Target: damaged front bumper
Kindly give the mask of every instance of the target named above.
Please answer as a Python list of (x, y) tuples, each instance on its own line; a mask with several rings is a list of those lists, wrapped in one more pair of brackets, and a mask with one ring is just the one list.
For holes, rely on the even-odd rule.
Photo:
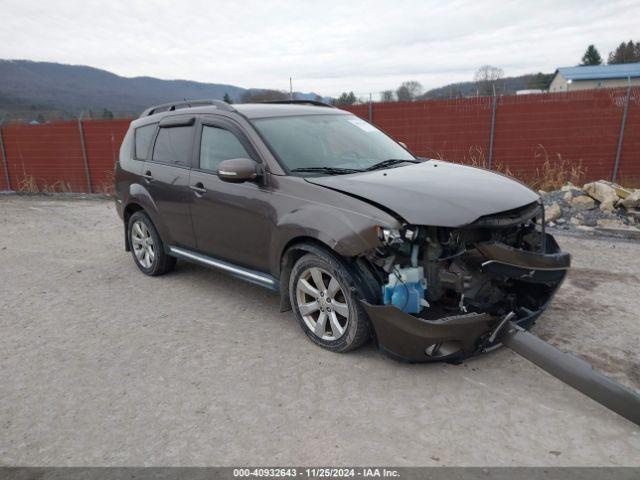
[[(374, 327), (379, 348), (390, 356), (398, 360), (409, 362), (458, 361), (483, 352), (498, 346), (499, 342), (489, 340), (492, 334), (504, 318), (483, 313), (474, 313), (451, 316), (436, 320), (423, 319), (405, 313), (393, 306), (384, 306), (372, 305), (363, 301), (363, 305)], [(522, 316), (513, 320), (516, 325), (528, 329), (541, 314), (543, 310), (524, 311)]]
[(543, 284), (547, 286), (545, 299), (538, 309), (532, 310), (523, 307), (502, 316), (485, 313), (468, 313), (434, 319), (421, 318), (405, 313), (394, 306), (363, 303), (374, 327), (380, 348), (395, 359), (412, 362), (447, 361), (454, 362), (504, 345), (552, 375), (606, 407), (640, 426), (640, 394), (618, 383), (593, 369), (590, 365), (574, 355), (563, 352), (526, 331), (544, 311), (566, 275), (570, 262), (570, 255), (561, 252), (553, 237), (547, 235), (544, 253), (524, 251), (495, 243), (476, 246), (485, 259), (482, 265), (483, 271), (495, 276), (507, 277), (528, 284)]
[[(375, 305), (362, 301), (364, 307), (373, 325), (379, 346), (384, 352), (397, 359), (410, 362), (457, 361), (493, 348), (500, 344), (497, 329), (502, 328), (506, 316), (480, 312), (466, 313), (434, 319), (427, 319), (405, 313), (393, 305)], [(562, 252), (552, 236), (546, 235), (544, 253), (519, 250), (500, 243), (489, 243), (476, 247), (485, 259), (482, 265), (483, 271), (492, 276), (509, 278), (529, 284), (541, 283), (548, 286), (547, 298), (539, 308), (532, 310), (525, 307), (520, 307), (507, 316), (510, 322), (527, 330), (543, 312), (565, 277), (570, 264), (570, 254)]]

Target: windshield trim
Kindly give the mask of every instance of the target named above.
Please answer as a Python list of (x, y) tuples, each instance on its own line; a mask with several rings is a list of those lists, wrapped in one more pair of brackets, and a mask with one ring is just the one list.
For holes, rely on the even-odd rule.
[[(337, 116), (350, 116), (364, 121), (373, 126), (410, 155), (413, 160), (420, 160), (416, 156), (392, 136), (384, 130), (376, 125), (350, 112), (339, 110), (336, 112), (328, 113), (307, 114), (280, 116), (274, 115), (274, 116), (254, 118), (246, 118), (258, 136), (262, 141), (276, 161), (285, 173), (285, 176), (289, 176), (301, 178), (307, 178), (307, 175), (293, 175), (291, 170), (281, 158), (277, 152), (255, 124), (255, 122), (269, 119), (288, 118), (299, 118)], [(308, 175), (310, 177), (320, 177), (320, 175)]]

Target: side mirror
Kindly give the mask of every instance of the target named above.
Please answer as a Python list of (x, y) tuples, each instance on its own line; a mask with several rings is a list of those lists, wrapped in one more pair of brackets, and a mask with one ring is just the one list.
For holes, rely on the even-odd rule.
[(408, 149), (407, 145), (403, 142), (398, 142), (401, 146), (408, 150)]
[(246, 158), (236, 158), (222, 161), (218, 166), (217, 173), (220, 179), (229, 182), (239, 183), (257, 179), (260, 173), (259, 165), (253, 160)]

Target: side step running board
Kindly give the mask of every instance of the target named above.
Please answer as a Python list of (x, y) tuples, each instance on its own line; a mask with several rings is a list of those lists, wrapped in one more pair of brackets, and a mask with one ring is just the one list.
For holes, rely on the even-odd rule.
[(550, 374), (606, 407), (640, 426), (640, 395), (597, 371), (588, 363), (569, 353), (562, 352), (541, 339), (510, 322), (501, 337), (501, 343)]
[(264, 273), (238, 266), (228, 262), (211, 257), (179, 247), (169, 246), (170, 255), (189, 261), (227, 272), (234, 276), (238, 277), (249, 282), (254, 283), (273, 290), (278, 290), (279, 287), (276, 279), (270, 275)]

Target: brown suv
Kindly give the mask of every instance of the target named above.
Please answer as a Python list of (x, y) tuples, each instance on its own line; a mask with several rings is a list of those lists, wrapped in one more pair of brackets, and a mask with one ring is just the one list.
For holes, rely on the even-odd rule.
[(403, 146), (367, 122), (347, 112), (314, 102), (229, 105), (219, 101), (179, 102), (150, 108), (132, 123), (122, 145), (116, 169), (117, 208), (124, 222), (125, 243), (139, 269), (148, 276), (166, 273), (181, 259), (212, 267), (280, 293), (282, 310), (292, 308), (303, 330), (317, 344), (335, 351), (349, 351), (374, 338), (383, 350), (408, 361), (455, 360), (487, 350), (500, 343), (500, 332), (506, 323), (528, 328), (545, 308), (565, 275), (571, 259), (544, 230), (544, 211), (538, 195), (517, 181), (482, 169), (415, 157)]

